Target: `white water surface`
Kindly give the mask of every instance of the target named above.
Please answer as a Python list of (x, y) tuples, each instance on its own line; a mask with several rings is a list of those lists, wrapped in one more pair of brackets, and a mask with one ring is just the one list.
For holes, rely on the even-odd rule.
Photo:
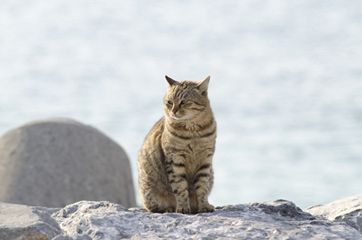
[(0, 134), (29, 121), (53, 117), (70, 117), (98, 128), (123, 146), (130, 157), (136, 183), (136, 162), (137, 152), (148, 130), (162, 114), (162, 98), (166, 88), (165, 73), (176, 79), (200, 80), (211, 74), (209, 95), (218, 123), (218, 135), (217, 150), (214, 158), (215, 186), (210, 198), (215, 205), (221, 205), (272, 200), (280, 198), (288, 199), (303, 207), (333, 200), (362, 192), (362, 1), (322, 0), (287, 1), (275, 0), (182, 1), (110, 0), (75, 1), (64, 0), (1, 0), (0, 7)]

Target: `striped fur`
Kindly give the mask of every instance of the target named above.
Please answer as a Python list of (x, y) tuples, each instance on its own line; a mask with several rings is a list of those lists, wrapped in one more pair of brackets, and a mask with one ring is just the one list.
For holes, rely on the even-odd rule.
[(215, 209), (208, 201), (208, 197), (213, 185), (213, 179), (212, 158), (215, 150), (216, 130), (216, 125), (207, 95), (209, 77), (200, 82), (186, 81), (178, 82), (166, 76), (169, 86), (164, 99), (164, 116), (152, 128), (146, 137), (139, 153), (138, 162), (139, 188), (145, 208), (152, 212), (171, 212), (186, 213), (209, 212)]

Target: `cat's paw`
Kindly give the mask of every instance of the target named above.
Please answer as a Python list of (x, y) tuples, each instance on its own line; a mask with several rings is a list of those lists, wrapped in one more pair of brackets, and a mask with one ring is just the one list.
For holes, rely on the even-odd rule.
[(186, 205), (182, 206), (177, 206), (176, 211), (176, 213), (190, 214), (191, 213), (191, 209), (190, 206)]
[(206, 204), (201, 205), (198, 210), (199, 213), (212, 212), (215, 210), (214, 206), (208, 203), (204, 203)]
[(170, 213), (175, 212), (175, 207), (169, 207), (165, 208), (165, 213)]

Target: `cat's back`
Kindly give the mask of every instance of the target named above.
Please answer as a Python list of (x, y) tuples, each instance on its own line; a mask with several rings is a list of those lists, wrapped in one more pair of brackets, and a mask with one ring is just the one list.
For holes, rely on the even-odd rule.
[(155, 123), (146, 136), (143, 143), (138, 155), (138, 159), (137, 166), (138, 164), (139, 184), (140, 189), (143, 193), (148, 190), (152, 189), (156, 186), (161, 182), (163, 182), (166, 177), (164, 173), (164, 154), (161, 145), (161, 139), (164, 128), (164, 119), (163, 117)]
[[(159, 142), (164, 129), (164, 117), (162, 117), (154, 124), (146, 136), (144, 140), (144, 144), (143, 144), (142, 148), (145, 147), (145, 144), (153, 143)], [(155, 140), (159, 140), (157, 141), (155, 142)]]
[(156, 157), (161, 157), (162, 153), (161, 144), (161, 139), (164, 128), (164, 117), (162, 117), (155, 123), (148, 133), (145, 138), (142, 146), (139, 152), (138, 161), (141, 163), (147, 160), (147, 158), (153, 157), (150, 155), (159, 155)]

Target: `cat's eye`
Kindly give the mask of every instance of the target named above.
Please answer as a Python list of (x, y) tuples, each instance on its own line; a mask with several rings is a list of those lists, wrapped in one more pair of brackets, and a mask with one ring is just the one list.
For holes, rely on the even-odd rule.
[(179, 104), (182, 105), (184, 107), (190, 107), (192, 104), (192, 102), (188, 101), (183, 101)]

